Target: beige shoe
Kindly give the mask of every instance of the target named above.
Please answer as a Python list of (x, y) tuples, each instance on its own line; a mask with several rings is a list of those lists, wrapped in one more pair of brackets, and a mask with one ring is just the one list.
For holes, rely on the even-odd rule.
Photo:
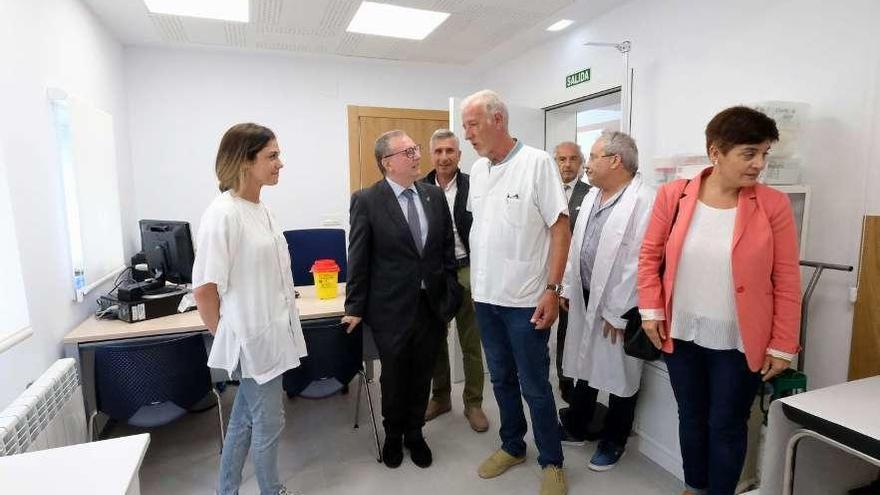
[(448, 400), (443, 402), (431, 399), (428, 404), (426, 409), (425, 416), (425, 421), (430, 421), (439, 416), (443, 414), (447, 413), (451, 411), (451, 401)]
[(525, 454), (521, 457), (513, 457), (502, 449), (499, 449), (481, 463), (478, 469), (478, 474), (481, 478), (486, 479), (497, 477), (513, 466), (523, 463), (526, 459)]
[(489, 426), (489, 422), (481, 407), (466, 407), (464, 414), (473, 430), (477, 432), (484, 432), (488, 430)]
[(567, 486), (564, 472), (562, 468), (553, 465), (549, 465), (543, 469), (543, 479), (541, 485), (540, 495), (567, 495)]

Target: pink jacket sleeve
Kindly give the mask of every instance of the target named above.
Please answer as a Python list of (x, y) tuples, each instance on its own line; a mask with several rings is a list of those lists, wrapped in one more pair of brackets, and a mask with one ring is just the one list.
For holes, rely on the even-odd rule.
[(774, 305), (771, 338), (767, 348), (793, 354), (799, 352), (800, 313), (801, 309), (800, 294), (801, 289), (797, 233), (791, 206), (787, 196), (780, 194), (779, 199), (768, 214), (773, 236), (773, 262), (772, 277)]
[(674, 189), (674, 183), (662, 185), (656, 196), (648, 226), (647, 226), (640, 251), (637, 277), (638, 305), (641, 310), (665, 310), (665, 301), (660, 271), (664, 255), (672, 213), (669, 199)]

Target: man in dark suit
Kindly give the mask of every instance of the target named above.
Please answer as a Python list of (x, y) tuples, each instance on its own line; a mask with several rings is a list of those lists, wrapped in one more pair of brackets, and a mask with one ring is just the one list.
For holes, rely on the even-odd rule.
[[(486, 432), (489, 427), (488, 419), (482, 409), (482, 395), (484, 380), (482, 349), (470, 289), (469, 236), (473, 219), (466, 207), (469, 190), (469, 176), (458, 168), (461, 155), (458, 138), (449, 129), (438, 129), (431, 137), (431, 161), (434, 169), (421, 181), (439, 186), (444, 192), (452, 212), (458, 282), (463, 288), (463, 301), (455, 318), (457, 331), (462, 354), (465, 382), (463, 392), (464, 414), (473, 430), (477, 432)], [(429, 421), (440, 415), (451, 411), (451, 380), (448, 348), (445, 342), (441, 344), (433, 376), (432, 397), (428, 404), (425, 419)]]
[(419, 175), (420, 147), (401, 130), (387, 132), (378, 138), (375, 145), (376, 161), (385, 178), (370, 187), (354, 193), (351, 198), (348, 267), (344, 322), (350, 331), (362, 321), (371, 327), (380, 356), (383, 424), (386, 433), (383, 451), (384, 464), (392, 468), (399, 466), (403, 457), (403, 445), (409, 450), (413, 462), (420, 467), (428, 467), (432, 461), (432, 454), (422, 434), (433, 369), (439, 346), (445, 338), (446, 324), (457, 311), (461, 298), (461, 289), (456, 278), (452, 222), (445, 196), (437, 186), (415, 182)]
[[(559, 169), (564, 191), (568, 201), (570, 224), (571, 231), (573, 232), (582, 201), (589, 189), (591, 187), (581, 180), (584, 170), (584, 157), (580, 146), (576, 143), (569, 141), (563, 141), (556, 146), (554, 152), (554, 159)], [(557, 331), (557, 346), (556, 365), (559, 382), (560, 393), (563, 400), (570, 403), (570, 394), (573, 387), (573, 379), (563, 376), (562, 367), (562, 360), (568, 320), (568, 311), (560, 307)]]

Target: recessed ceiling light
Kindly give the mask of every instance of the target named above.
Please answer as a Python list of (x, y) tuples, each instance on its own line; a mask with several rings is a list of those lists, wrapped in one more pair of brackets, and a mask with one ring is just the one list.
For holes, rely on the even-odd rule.
[(247, 23), (249, 19), (249, 0), (144, 0), (147, 9), (152, 13), (220, 20)]
[(426, 37), (449, 17), (449, 13), (396, 6), (373, 2), (363, 1), (347, 28), (349, 32), (408, 39), (421, 40)]
[(548, 31), (560, 31), (565, 29), (573, 24), (574, 20), (563, 19), (553, 24), (545, 29)]

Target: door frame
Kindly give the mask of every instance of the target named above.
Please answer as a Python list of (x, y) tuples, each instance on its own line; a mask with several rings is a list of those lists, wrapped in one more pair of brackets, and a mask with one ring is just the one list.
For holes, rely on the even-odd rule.
[[(349, 165), (350, 193), (360, 189), (361, 178), (360, 165), (361, 154), (360, 145), (360, 117), (393, 118), (398, 118), (416, 120), (449, 120), (449, 111), (382, 107), (374, 107), (347, 105), (348, 119)], [(373, 153), (371, 149), (368, 154), (371, 160)]]

